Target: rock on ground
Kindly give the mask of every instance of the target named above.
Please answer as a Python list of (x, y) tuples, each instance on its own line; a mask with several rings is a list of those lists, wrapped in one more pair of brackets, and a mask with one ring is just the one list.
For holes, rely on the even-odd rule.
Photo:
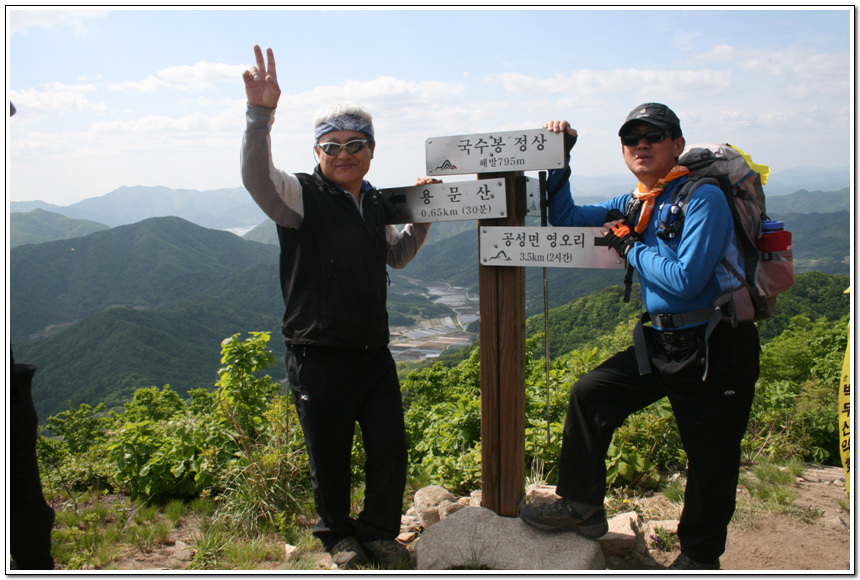
[(516, 518), (500, 517), (490, 510), (478, 507), (466, 507), (449, 515), (427, 529), (416, 543), (417, 570), (481, 569), (504, 570), (601, 570), (605, 569), (605, 560), (599, 544), (574, 532), (545, 532), (533, 529)]

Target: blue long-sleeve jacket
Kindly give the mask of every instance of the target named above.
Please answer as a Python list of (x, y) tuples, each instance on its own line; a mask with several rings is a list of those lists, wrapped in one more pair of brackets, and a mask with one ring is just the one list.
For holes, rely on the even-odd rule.
[[(650, 314), (673, 314), (690, 312), (711, 307), (713, 299), (722, 292), (739, 287), (740, 283), (720, 262), (725, 257), (739, 272), (744, 270), (735, 240), (732, 216), (723, 192), (714, 185), (703, 185), (697, 188), (688, 200), (682, 232), (672, 240), (662, 240), (656, 235), (657, 217), (660, 204), (671, 199), (673, 194), (689, 177), (673, 180), (655, 200), (655, 208), (648, 226), (627, 254), (628, 263), (638, 272), (644, 305)], [(548, 221), (554, 226), (572, 226), (587, 227), (604, 226), (608, 210), (615, 208), (625, 215), (631, 194), (620, 195), (598, 204), (577, 206), (572, 198), (568, 177), (569, 170), (551, 170), (548, 180), (548, 190), (552, 198), (548, 211)]]

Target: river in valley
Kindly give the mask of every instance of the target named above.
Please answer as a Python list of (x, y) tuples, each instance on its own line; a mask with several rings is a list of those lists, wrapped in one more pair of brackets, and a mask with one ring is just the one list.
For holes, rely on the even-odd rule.
[(451, 347), (456, 348), (466, 346), (476, 339), (478, 335), (465, 331), (468, 325), (479, 318), (478, 296), (471, 296), (467, 288), (453, 286), (443, 282), (428, 282), (412, 279), (407, 280), (422, 290), (422, 294), (432, 301), (446, 306), (455, 312), (454, 316), (422, 320), (417, 325), (406, 327), (392, 327), (390, 348), (395, 361), (416, 361), (428, 358), (438, 357), (445, 349)]

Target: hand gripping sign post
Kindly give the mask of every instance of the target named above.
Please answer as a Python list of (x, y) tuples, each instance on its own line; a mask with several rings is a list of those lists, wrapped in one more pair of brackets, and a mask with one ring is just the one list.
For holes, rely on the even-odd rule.
[(481, 174), (481, 179), (470, 182), (456, 182), (379, 190), (395, 207), (397, 214), (391, 223), (412, 223), (478, 219), (480, 250), (479, 276), (480, 292), (482, 489), (482, 505), (502, 516), (515, 517), (525, 488), (525, 266), (624, 268), (625, 264), (614, 251), (599, 247), (602, 240), (596, 228), (528, 228), (524, 226), (525, 215), (537, 207), (535, 181), (524, 176), (524, 171), (564, 168), (563, 135), (543, 130), (529, 130), (430, 138), (426, 140), (427, 175), (437, 177), (465, 174)]

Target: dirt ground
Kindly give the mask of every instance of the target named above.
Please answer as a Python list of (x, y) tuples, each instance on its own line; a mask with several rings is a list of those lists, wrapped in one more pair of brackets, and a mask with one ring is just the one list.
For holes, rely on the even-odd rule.
[[(804, 472), (797, 482), (798, 499), (793, 503), (799, 510), (791, 514), (768, 514), (751, 518), (737, 518), (730, 526), (726, 552), (721, 559), (722, 570), (728, 571), (811, 571), (854, 571), (854, 551), (852, 547), (853, 514), (848, 509), (854, 504), (847, 500), (843, 468), (807, 464)], [(188, 569), (198, 535), (196, 521), (186, 519), (173, 533), (169, 543), (144, 553), (138, 550), (129, 550), (109, 567), (115, 570), (179, 570)], [(648, 570), (662, 570), (673, 561), (679, 552), (652, 550), (638, 558), (620, 566), (609, 565), (609, 569)], [(329, 568), (331, 564), (327, 554), (321, 552), (313, 556), (316, 568), (320, 570)], [(259, 564), (258, 570), (282, 570), (285, 562), (267, 561)], [(816, 517), (803, 517), (804, 514), (821, 514)]]
[(852, 502), (848, 500), (845, 487), (845, 473), (843, 468), (807, 464), (806, 469), (797, 484), (798, 498), (793, 505), (802, 508), (810, 508), (824, 514), (807, 523), (792, 515), (773, 514), (749, 523), (734, 523), (730, 526), (726, 552), (720, 560), (723, 570), (743, 570), (854, 571), (853, 524)]
[[(794, 503), (798, 513), (786, 514), (767, 514), (753, 519), (737, 518), (730, 524), (726, 550), (720, 560), (722, 571), (854, 571), (854, 551), (852, 547), (853, 512), (848, 511), (853, 504), (847, 497), (845, 486), (845, 471), (840, 467), (806, 464), (806, 469), (795, 485), (799, 496)], [(673, 561), (679, 552), (659, 552), (653, 550), (649, 552), (657, 565), (653, 569), (663, 568)], [(818, 517), (801, 517), (801, 513), (822, 515)]]

